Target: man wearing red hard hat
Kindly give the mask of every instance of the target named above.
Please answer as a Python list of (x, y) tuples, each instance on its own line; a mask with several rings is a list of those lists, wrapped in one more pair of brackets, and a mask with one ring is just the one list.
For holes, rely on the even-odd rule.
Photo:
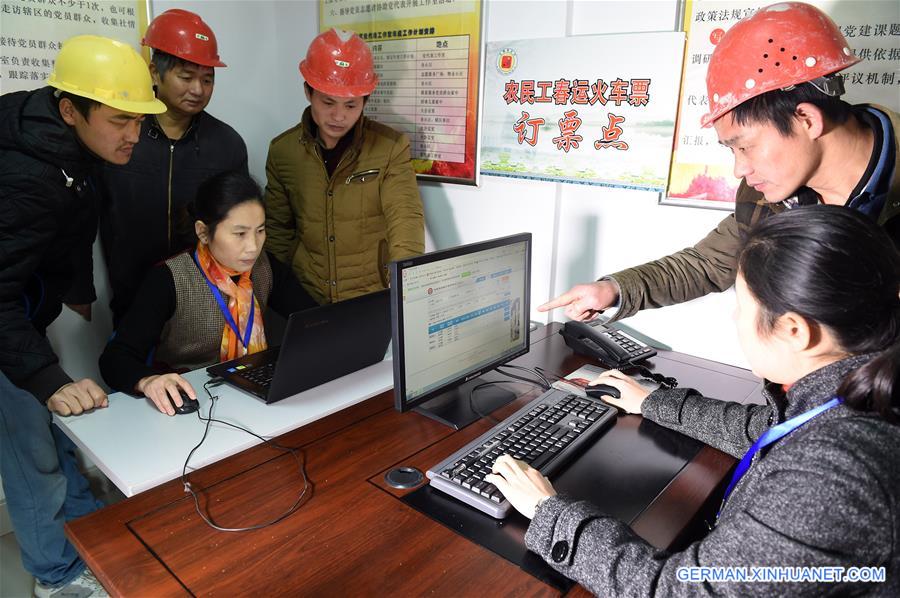
[(309, 294), (321, 304), (335, 302), (388, 287), (387, 268), (388, 262), (424, 251), (424, 214), (410, 158), (410, 144), (406, 135), (362, 115), (366, 101), (377, 85), (371, 52), (365, 42), (353, 32), (332, 29), (314, 38), (300, 67), (309, 104), (299, 124), (272, 140), (267, 159), (266, 215), (267, 237), (266, 248), (284, 263), (290, 264)]
[(245, 142), (234, 129), (205, 111), (213, 93), (216, 68), (226, 66), (219, 57), (215, 33), (196, 13), (173, 8), (160, 14), (150, 24), (141, 43), (153, 49), (150, 70), (157, 96), (166, 106), (166, 112), (143, 122), (140, 142), (127, 166), (106, 166), (100, 183), (102, 200), (100, 231), (112, 292), (111, 306), (116, 326), (130, 306), (146, 272), (156, 263), (192, 245), (192, 228), (181, 222), (187, 204), (193, 200), (200, 184), (218, 173), (234, 170), (247, 171), (247, 152)]
[(712, 54), (706, 80), (711, 111), (702, 120), (704, 127), (714, 126), (720, 142), (734, 153), (734, 175), (741, 178), (734, 211), (699, 243), (661, 259), (605, 276), (596, 282), (578, 285), (537, 309), (545, 311), (564, 306), (566, 317), (585, 321), (612, 307), (618, 308), (612, 319), (621, 319), (644, 309), (676, 304), (730, 288), (735, 281), (741, 234), (757, 221), (782, 211), (818, 203), (834, 204), (861, 211), (885, 228), (896, 245), (900, 246), (900, 169), (898, 165), (897, 138), (900, 117), (888, 109), (872, 105), (851, 105), (841, 100), (843, 81), (838, 72), (859, 62), (835, 23), (818, 8), (799, 2), (786, 2), (762, 8), (727, 31)]

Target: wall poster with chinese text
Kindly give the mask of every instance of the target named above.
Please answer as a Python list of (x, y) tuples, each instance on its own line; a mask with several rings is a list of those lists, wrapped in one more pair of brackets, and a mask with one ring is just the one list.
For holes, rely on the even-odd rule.
[[(140, 41), (148, 24), (148, 0), (0, 0), (0, 19), (2, 26), (0, 33), (0, 93), (34, 89), (44, 86), (51, 72), (59, 49), (65, 40), (76, 35), (91, 34), (108, 37), (124, 42), (142, 52)], [(145, 59), (150, 57), (144, 52)]]
[(482, 0), (320, 0), (320, 32), (334, 27), (356, 31), (372, 50), (379, 81), (364, 110), (367, 116), (403, 132), (410, 138), (413, 165), (420, 179), (477, 185), (478, 171), (478, 123), (482, 53)]
[(488, 43), (486, 54), (483, 125), (482, 173), (493, 175), (660, 191), (664, 191), (671, 156), (680, 69), (684, 50), (684, 34), (680, 32), (581, 36)]
[[(688, 36), (674, 152), (667, 196), (662, 203), (733, 210), (735, 196), (740, 180), (734, 177), (731, 151), (719, 145), (714, 128), (701, 129), (700, 119), (709, 109), (705, 83), (706, 70), (716, 41), (737, 21), (750, 15), (770, 2), (748, 2), (713, 0), (688, 0), (684, 15), (684, 29)], [(843, 72), (846, 92), (843, 98), (850, 103), (875, 103), (894, 110), (900, 109), (900, 4), (895, 0), (838, 1), (803, 0), (825, 11), (837, 24), (861, 62)]]

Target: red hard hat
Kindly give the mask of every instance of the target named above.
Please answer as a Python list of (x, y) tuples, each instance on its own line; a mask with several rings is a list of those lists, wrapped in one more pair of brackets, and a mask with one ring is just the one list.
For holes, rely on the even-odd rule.
[(218, 54), (216, 37), (210, 27), (195, 13), (180, 9), (170, 9), (157, 16), (150, 24), (141, 43), (144, 45), (199, 65), (211, 67), (225, 67)]
[(308, 84), (314, 89), (328, 95), (338, 97), (355, 97), (366, 96), (373, 93), (379, 79), (375, 73), (372, 55), (367, 44), (355, 32), (337, 29), (332, 29), (319, 35), (311, 42), (306, 57), (299, 65), (300, 72)]
[(748, 99), (776, 89), (781, 89), (811, 81), (847, 68), (860, 61), (854, 54), (838, 27), (824, 12), (808, 4), (797, 2), (784, 2), (759, 9), (755, 14), (738, 22), (725, 33), (712, 54), (706, 79), (710, 110), (701, 120), (703, 127), (709, 127), (717, 119)]

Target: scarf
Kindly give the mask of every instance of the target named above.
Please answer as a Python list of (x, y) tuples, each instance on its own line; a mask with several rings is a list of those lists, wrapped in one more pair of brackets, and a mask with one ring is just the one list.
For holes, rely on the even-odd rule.
[[(205, 244), (198, 242), (195, 255), (197, 265), (205, 277), (207, 282), (221, 293), (223, 301), (227, 301), (228, 314), (223, 314), (226, 320), (220, 346), (220, 360), (226, 361), (265, 350), (267, 346), (264, 330), (264, 325), (260, 307), (253, 293), (250, 271), (240, 274), (236, 283), (232, 277), (238, 276), (238, 273), (221, 265), (215, 259)], [(253, 325), (247, 347), (243, 345), (251, 315), (253, 309)], [(229, 321), (228, 313), (239, 331), (240, 336)]]

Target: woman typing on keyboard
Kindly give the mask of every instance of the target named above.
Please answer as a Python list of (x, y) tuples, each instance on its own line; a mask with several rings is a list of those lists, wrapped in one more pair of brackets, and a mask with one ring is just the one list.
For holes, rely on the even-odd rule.
[[(900, 553), (896, 545), (900, 532), (900, 328), (900, 255), (888, 236), (865, 216), (842, 207), (821, 205), (783, 212), (760, 223), (750, 233), (738, 262), (735, 321), (741, 344), (754, 373), (770, 381), (763, 393), (768, 405), (746, 405), (707, 398), (688, 388), (648, 392), (627, 376), (612, 370), (592, 382), (616, 387), (622, 396), (608, 402), (699, 440), (741, 459), (729, 484), (714, 528), (703, 538), (676, 554), (658, 550), (634, 534), (626, 524), (606, 516), (589, 503), (557, 495), (540, 473), (506, 455), (498, 458), (487, 481), (497, 486), (516, 509), (532, 519), (525, 538), (526, 545), (562, 573), (600, 595), (659, 595), (716, 594), (743, 595), (900, 594)], [(834, 571), (873, 566), (882, 583), (861, 582)]]
[(217, 175), (201, 185), (191, 210), (191, 224), (197, 240), (195, 249), (172, 257), (150, 271), (133, 303), (100, 358), (100, 369), (105, 381), (115, 390), (141, 393), (150, 399), (161, 412), (173, 415), (183, 404), (180, 389), (191, 399), (196, 399), (195, 389), (176, 371), (186, 371), (265, 350), (267, 345), (262, 314), (268, 305), (283, 315), (316, 305), (289, 269), (263, 251), (265, 236), (265, 214), (258, 185), (247, 174), (235, 172)]

